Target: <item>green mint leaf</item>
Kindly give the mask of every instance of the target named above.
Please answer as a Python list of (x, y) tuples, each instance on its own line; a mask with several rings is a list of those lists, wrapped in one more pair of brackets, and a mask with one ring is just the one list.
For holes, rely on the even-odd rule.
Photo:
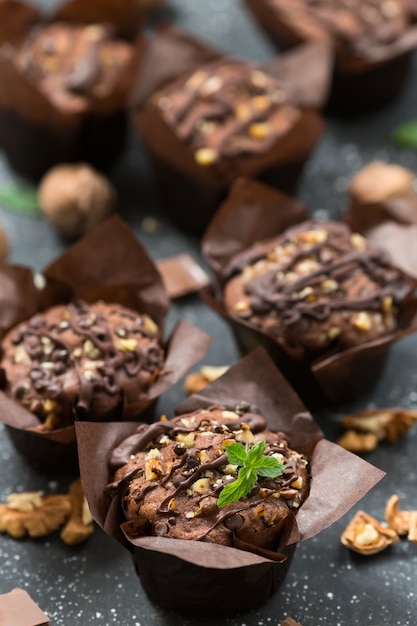
[(257, 467), (256, 469), (257, 475), (263, 477), (274, 478), (279, 476), (284, 472), (285, 466), (276, 459), (272, 457), (264, 457), (264, 463), (261, 467)]
[(266, 444), (265, 440), (262, 440), (257, 443), (251, 447), (247, 453), (246, 461), (246, 465), (253, 467), (257, 467), (260, 463), (263, 457), (266, 448)]
[(283, 473), (285, 466), (274, 457), (270, 456), (264, 456), (266, 445), (265, 440), (262, 440), (251, 447), (247, 443), (245, 447), (241, 443), (237, 443), (226, 444), (225, 448), (228, 458), (230, 464), (240, 466), (237, 479), (224, 487), (221, 492), (217, 503), (219, 507), (225, 506), (241, 499), (250, 493), (259, 477), (264, 477), (275, 478)]
[(0, 205), (9, 210), (20, 213), (30, 215), (39, 214), (38, 194), (37, 189), (32, 187), (12, 183), (0, 187)]
[(226, 485), (222, 490), (219, 497), (217, 506), (222, 507), (237, 501), (246, 496), (252, 489), (256, 481), (257, 476), (256, 471), (241, 468), (239, 471), (238, 478), (234, 481)]
[(393, 141), (400, 146), (405, 147), (417, 149), (417, 120), (411, 120), (404, 123), (399, 126), (393, 131), (392, 136)]
[(228, 459), (229, 463), (233, 465), (238, 465), (240, 466), (244, 464), (246, 460), (247, 452), (244, 446), (240, 443), (232, 443), (225, 446)]

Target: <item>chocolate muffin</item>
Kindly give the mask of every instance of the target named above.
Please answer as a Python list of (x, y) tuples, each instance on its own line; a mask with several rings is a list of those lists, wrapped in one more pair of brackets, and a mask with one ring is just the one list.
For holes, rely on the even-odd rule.
[(146, 315), (141, 315), (120, 305), (103, 303), (87, 304), (81, 300), (64, 305), (59, 305), (37, 315), (13, 328), (3, 339), (1, 367), (3, 371), (4, 389), (7, 395), (20, 403), (42, 421), (38, 428), (42, 430), (52, 430), (70, 425), (77, 419), (98, 420), (118, 420), (126, 418), (134, 402), (147, 392), (163, 368), (164, 356), (159, 339), (158, 326)]
[(230, 266), (230, 278), (225, 287), (224, 294), (225, 305), (231, 315), (245, 321), (278, 342), (287, 353), (296, 357), (312, 360), (323, 354), (346, 350), (367, 343), (394, 332), (398, 329), (398, 311), (402, 303), (413, 291), (413, 283), (400, 272), (380, 250), (375, 249), (361, 236), (352, 232), (342, 223), (308, 221), (288, 230), (281, 236), (253, 248), (237, 257)]
[[(139, 94), (134, 97), (132, 119), (134, 126), (149, 152), (159, 181), (162, 204), (166, 211), (185, 231), (200, 234), (224, 197), (233, 181), (240, 176), (248, 176), (270, 182), (273, 186), (286, 190), (294, 190), (304, 165), (323, 131), (323, 121), (312, 105), (301, 104), (297, 98), (296, 80), (291, 78), (303, 60), (281, 75), (275, 64), (272, 69), (251, 62), (208, 50), (204, 55), (198, 45), (175, 32), (156, 33), (155, 42), (148, 43), (148, 51), (138, 80)], [(153, 69), (158, 63), (168, 70), (155, 78)], [(166, 57), (170, 53), (179, 67), (168, 68), (175, 63)], [(161, 49), (157, 57), (158, 45)]]
[(242, 167), (250, 167), (250, 161), (254, 159), (262, 162), (263, 168), (274, 163), (274, 151), (280, 138), (291, 131), (298, 122), (301, 116), (299, 109), (288, 101), (283, 85), (253, 64), (229, 58), (206, 64), (194, 72), (181, 78), (163, 89), (151, 100), (150, 105), (157, 107), (163, 120), (178, 138), (185, 142), (192, 152), (196, 164), (211, 171), (219, 179), (232, 179), (240, 173)]
[[(70, 111), (81, 113), (89, 108), (109, 107), (112, 101), (120, 101), (121, 79), (132, 58), (132, 47), (125, 41), (115, 38), (114, 29), (109, 25), (102, 24), (84, 25), (68, 24), (64, 22), (56, 22), (34, 27), (13, 54), (14, 62), (18, 70), (25, 75), (30, 82), (37, 84), (42, 92), (59, 106)], [(122, 96), (126, 95), (123, 88)]]
[[(113, 162), (124, 145), (126, 122), (125, 105), (135, 73), (137, 51), (133, 44), (120, 38), (113, 25), (98, 22), (94, 24), (73, 24), (62, 21), (45, 22), (39, 20), (21, 29), (20, 35), (12, 39), (0, 38), (0, 81), (8, 84), (8, 89), (0, 92), (0, 143), (13, 167), (21, 173), (32, 178), (38, 178), (57, 162), (76, 161), (88, 161), (100, 168), (105, 168)], [(7, 19), (13, 24), (13, 10)]]
[[(231, 410), (223, 406), (214, 406), (150, 425), (140, 425), (135, 433), (114, 450), (111, 461), (111, 468), (116, 469), (114, 481), (108, 488), (113, 494), (115, 489), (122, 490), (124, 515), (127, 521), (124, 527), (130, 537), (149, 535), (208, 542), (254, 550), (258, 549), (277, 550), (285, 521), (297, 511), (309, 493), (309, 467), (307, 457), (291, 449), (287, 436), (268, 430), (266, 420), (245, 403)], [(233, 501), (223, 504), (219, 499), (225, 487), (234, 483), (244, 470), (233, 464), (228, 456), (228, 445), (239, 443), (242, 453), (252, 450), (259, 441), (265, 443), (264, 456), (281, 464), (281, 472), (276, 478), (259, 474), (251, 489)]]
[(417, 46), (417, 4), (404, 0), (292, 0), (245, 0), (245, 3), (265, 30), (280, 47), (293, 46), (307, 41), (328, 40), (333, 47), (335, 56), (335, 70), (330, 106), (344, 112), (355, 112), (382, 104), (397, 94), (407, 74), (413, 49)]

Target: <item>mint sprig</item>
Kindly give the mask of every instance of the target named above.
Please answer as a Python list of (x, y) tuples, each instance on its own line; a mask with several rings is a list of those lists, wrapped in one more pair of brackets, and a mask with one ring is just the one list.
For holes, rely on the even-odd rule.
[(398, 145), (402, 147), (417, 149), (417, 120), (410, 120), (400, 125), (393, 131), (392, 136), (393, 141)]
[(252, 446), (246, 445), (237, 442), (225, 445), (225, 448), (229, 463), (240, 467), (237, 479), (224, 487), (221, 492), (218, 501), (218, 506), (222, 507), (237, 501), (241, 499), (250, 493), (259, 477), (263, 477), (274, 478), (280, 476), (286, 467), (274, 457), (264, 455), (266, 447), (266, 440), (262, 440)]
[(36, 188), (25, 185), (11, 183), (0, 186), (0, 206), (11, 211), (28, 215), (35, 215), (39, 213), (38, 192)]

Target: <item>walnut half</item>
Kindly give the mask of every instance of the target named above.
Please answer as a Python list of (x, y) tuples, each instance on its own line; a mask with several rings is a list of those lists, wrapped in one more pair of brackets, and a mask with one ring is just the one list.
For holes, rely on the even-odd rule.
[(369, 433), (359, 432), (349, 429), (338, 439), (337, 443), (345, 449), (356, 453), (365, 452), (369, 452), (375, 449), (378, 444), (378, 439), (374, 433)]
[(0, 532), (6, 532), (11, 536), (15, 538), (21, 538), (28, 534), (32, 537), (42, 537), (49, 534), (61, 526), (70, 514), (71, 508), (70, 498), (66, 495), (52, 495), (46, 496), (41, 492), (12, 493), (7, 499), (6, 504), (0, 504)]
[(366, 433), (371, 433), (376, 436), (378, 440), (386, 440), (391, 443), (395, 442), (410, 429), (417, 420), (417, 411), (413, 411), (400, 408), (384, 409), (379, 408), (377, 409), (369, 410), (346, 416), (343, 418), (342, 423), (345, 428)]
[(360, 509), (355, 515), (342, 534), (341, 539), (342, 544), (354, 551), (363, 555), (370, 555), (375, 554), (383, 550), (392, 544), (398, 542), (399, 538), (395, 530), (383, 526), (374, 518)]
[(389, 499), (385, 508), (385, 518), (389, 527), (395, 530), (400, 535), (407, 535), (407, 539), (417, 544), (417, 511), (403, 511), (399, 509), (399, 501), (400, 499), (398, 495), (394, 494)]
[(200, 371), (191, 373), (185, 378), (184, 389), (187, 395), (191, 395), (198, 392), (211, 382), (216, 380), (226, 373), (230, 366), (213, 366), (207, 365), (201, 367)]
[(61, 539), (68, 545), (76, 545), (86, 540), (94, 532), (94, 523), (86, 501), (80, 478), (70, 485), (69, 496), (71, 503), (71, 514), (60, 534)]

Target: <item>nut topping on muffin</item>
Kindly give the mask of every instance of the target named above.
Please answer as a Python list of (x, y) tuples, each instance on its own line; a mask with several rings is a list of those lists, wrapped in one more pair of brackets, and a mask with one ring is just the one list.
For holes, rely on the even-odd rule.
[(3, 342), (3, 357), (1, 363), (6, 379), (6, 393), (43, 420), (42, 428), (52, 429), (66, 426), (79, 418), (96, 420), (121, 419), (125, 413), (126, 406), (147, 391), (161, 372), (164, 356), (159, 341), (158, 328), (150, 318), (116, 304), (95, 303), (90, 305), (78, 300), (65, 306), (56, 306), (19, 325), (7, 334)]
[(398, 0), (296, 0), (291, 2), (283, 0), (269, 0), (272, 7), (290, 24), (299, 32), (309, 39), (328, 38), (332, 40), (341, 56), (358, 55), (365, 54), (374, 47), (388, 45), (403, 35), (407, 29), (417, 18), (417, 10), (411, 3)]
[(254, 247), (237, 256), (230, 266), (229, 279), (225, 288), (225, 304), (232, 315), (246, 321), (277, 341), (289, 352), (318, 356), (330, 351), (347, 349), (388, 335), (398, 329), (398, 311), (401, 304), (413, 291), (413, 283), (398, 270), (384, 253), (374, 248), (360, 235), (353, 233), (343, 224), (332, 222), (317, 222), (311, 221), (292, 228), (279, 237)]
[(37, 84), (55, 100), (57, 105), (66, 106), (75, 110), (84, 110), (88, 101), (101, 100), (109, 97), (119, 85), (121, 76), (131, 62), (133, 54), (131, 45), (114, 37), (113, 29), (109, 26), (99, 24), (80, 26), (58, 22), (34, 28), (19, 49), (15, 50), (15, 63), (29, 80)]
[(198, 164), (204, 167), (225, 167), (228, 159), (232, 159), (240, 155), (259, 155), (271, 149), (275, 144), (278, 138), (286, 134), (298, 121), (300, 114), (297, 108), (286, 101), (284, 87), (272, 76), (259, 69), (255, 65), (231, 59), (222, 59), (205, 65), (193, 73), (177, 80), (157, 93), (152, 100), (159, 109), (164, 120), (181, 140), (187, 141), (194, 153), (194, 157)]
[[(248, 406), (243, 405), (232, 410), (222, 406), (215, 406), (154, 424), (139, 426), (137, 433), (126, 440), (114, 451), (110, 466), (115, 470), (114, 482), (107, 486), (109, 491), (120, 490), (124, 493), (123, 505), (130, 536), (156, 535), (174, 538), (213, 542), (233, 547), (235, 537), (245, 544), (271, 550), (277, 549), (284, 522), (288, 516), (295, 514), (309, 493), (309, 474), (307, 457), (291, 449), (286, 435), (267, 430), (266, 421)], [(222, 497), (232, 485), (237, 487), (236, 497)], [(242, 450), (242, 459), (235, 451)], [(246, 480), (246, 489), (239, 489)]]

